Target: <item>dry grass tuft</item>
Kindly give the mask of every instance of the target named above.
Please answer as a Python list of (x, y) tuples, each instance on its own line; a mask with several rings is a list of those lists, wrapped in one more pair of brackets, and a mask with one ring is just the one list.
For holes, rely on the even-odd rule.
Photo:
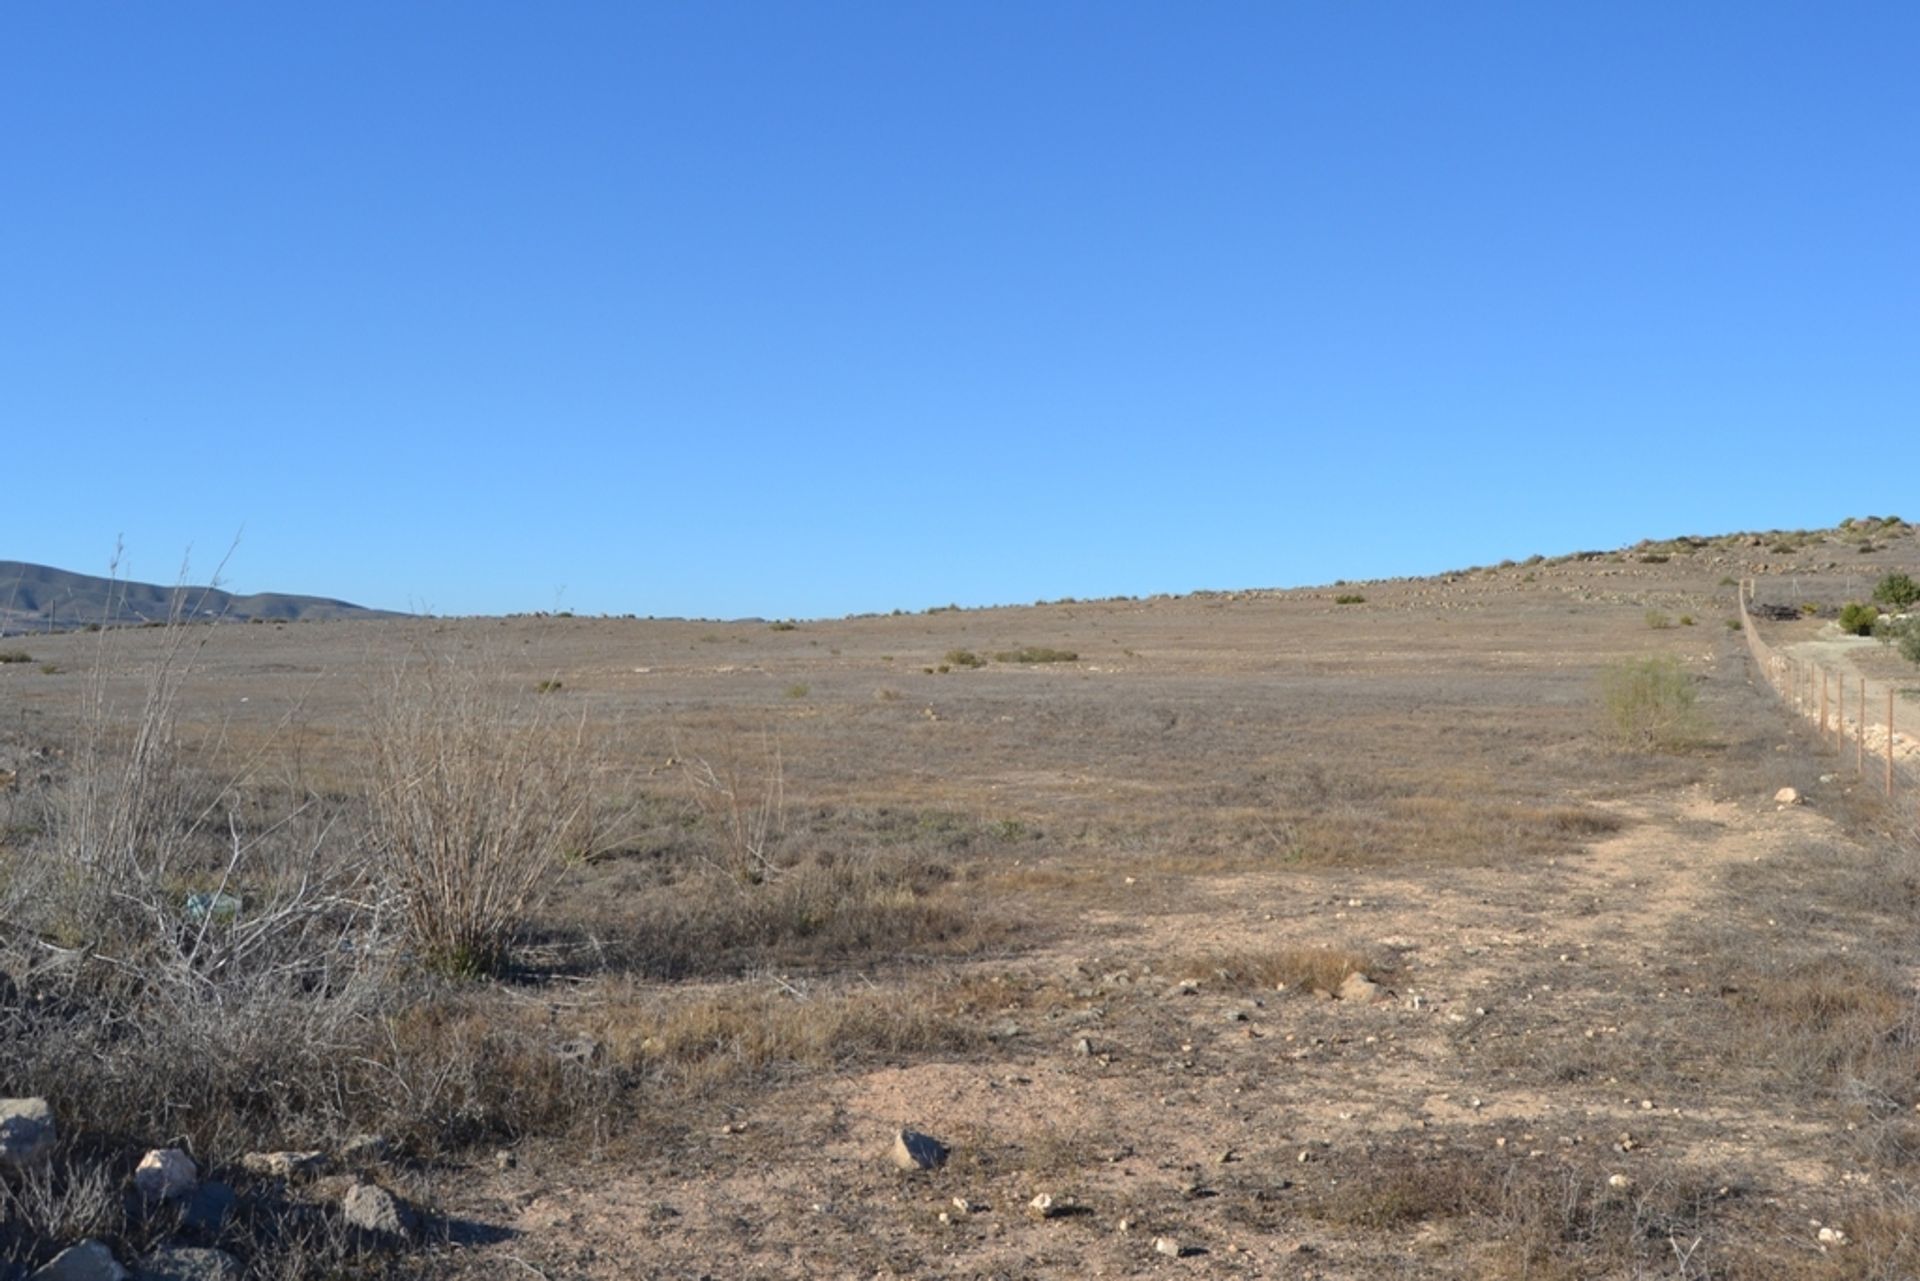
[(501, 973), (528, 911), (546, 894), (565, 855), (582, 852), (598, 763), (585, 737), (583, 720), (559, 721), (549, 710), (550, 700), (527, 700), (481, 667), (425, 652), (397, 668), (373, 711), (367, 761), (372, 846), (394, 878), (412, 942), (428, 965), (441, 971), (468, 976)]
[(1182, 975), (1209, 975), (1252, 990), (1273, 990), (1283, 985), (1290, 989), (1336, 991), (1346, 977), (1357, 972), (1378, 979), (1392, 968), (1383, 958), (1352, 947), (1321, 945), (1296, 945), (1265, 949), (1245, 949), (1207, 953), (1186, 959), (1177, 967)]

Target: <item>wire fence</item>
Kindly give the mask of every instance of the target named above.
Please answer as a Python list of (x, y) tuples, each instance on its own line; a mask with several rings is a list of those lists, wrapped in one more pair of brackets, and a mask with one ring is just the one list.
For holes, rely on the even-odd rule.
[[(1845, 757), (1851, 755), (1855, 768), (1862, 777), (1878, 774), (1887, 795), (1913, 785), (1912, 773), (1920, 743), (1896, 727), (1896, 690), (1891, 683), (1876, 691), (1865, 676), (1809, 658), (1782, 653), (1761, 638), (1748, 607), (1755, 588), (1754, 580), (1748, 578), (1739, 590), (1739, 617), (1746, 642), (1759, 670), (1787, 706), (1817, 724), (1822, 739)], [(1920, 716), (1909, 711), (1909, 720), (1920, 722)]]

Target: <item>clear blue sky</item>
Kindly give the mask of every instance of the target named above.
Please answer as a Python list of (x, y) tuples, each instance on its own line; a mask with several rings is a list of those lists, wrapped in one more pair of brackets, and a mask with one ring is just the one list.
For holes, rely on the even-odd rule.
[(128, 4), (64, 0), (0, 10), (0, 556), (100, 572), (123, 533), (133, 577), (171, 581), (186, 550), (207, 570), (241, 530), (226, 584), (457, 613), (521, 610), (777, 616), (1367, 578), (1683, 533), (1830, 523), (1849, 513), (1920, 514), (1920, 75), (1920, 8), (1908, 3), (1018, 3)]

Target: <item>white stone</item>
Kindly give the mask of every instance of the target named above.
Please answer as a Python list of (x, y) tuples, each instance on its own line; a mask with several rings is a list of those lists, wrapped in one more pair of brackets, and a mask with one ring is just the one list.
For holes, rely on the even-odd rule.
[(198, 1185), (198, 1170), (192, 1159), (179, 1148), (150, 1150), (143, 1158), (134, 1173), (134, 1184), (144, 1199), (151, 1203), (188, 1197)]

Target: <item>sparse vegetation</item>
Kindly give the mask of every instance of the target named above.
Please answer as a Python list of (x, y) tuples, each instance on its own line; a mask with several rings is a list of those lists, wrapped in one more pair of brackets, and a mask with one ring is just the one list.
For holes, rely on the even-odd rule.
[(1920, 601), (1920, 583), (1907, 574), (1899, 572), (1890, 572), (1879, 581), (1873, 592), (1873, 600), (1895, 612), (1903, 612)]
[(0, 650), (0, 664), (17, 664), (34, 662), (31, 654), (23, 650), (17, 649)]
[(965, 649), (955, 649), (947, 652), (940, 670), (944, 672), (953, 667), (958, 667), (972, 669), (986, 666), (989, 660), (972, 651)]
[(1339, 605), (1353, 605), (1365, 603), (1366, 598), (1363, 594), (1355, 593), (1344, 593), (1334, 597), (1334, 604)]
[(1697, 696), (1692, 679), (1677, 660), (1669, 655), (1621, 661), (1607, 668), (1600, 679), (1600, 696), (1609, 738), (1619, 747), (1652, 751), (1674, 750), (1694, 743), (1701, 729), (1696, 708)]
[(1648, 628), (1656, 630), (1664, 630), (1669, 629), (1674, 625), (1671, 617), (1662, 611), (1656, 610), (1647, 610), (1644, 616), (1644, 620)]
[(1027, 646), (1017, 650), (997, 652), (994, 656), (997, 661), (1021, 664), (1045, 664), (1077, 661), (1080, 655), (1075, 651), (1039, 646)]

